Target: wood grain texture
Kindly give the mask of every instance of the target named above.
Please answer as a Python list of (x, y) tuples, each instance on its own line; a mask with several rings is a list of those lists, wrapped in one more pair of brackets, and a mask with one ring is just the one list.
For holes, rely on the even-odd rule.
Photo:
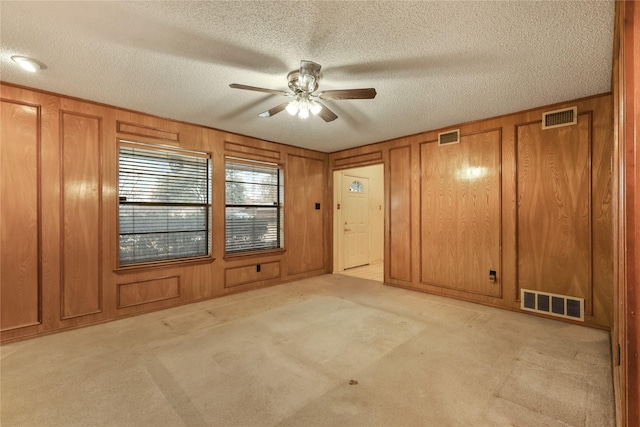
[(42, 119), (40, 128), (41, 140), (41, 165), (42, 171), (40, 176), (41, 196), (40, 212), (41, 228), (41, 251), (40, 256), (42, 267), (42, 287), (41, 304), (42, 324), (37, 328), (37, 332), (55, 329), (59, 327), (61, 314), (60, 294), (61, 290), (60, 281), (61, 255), (60, 251), (61, 201), (60, 192), (61, 188), (59, 128), (60, 122), (59, 110), (60, 106), (60, 98), (36, 93), (11, 93), (12, 97), (28, 99), (40, 106)]
[(1, 173), (0, 188), (0, 259), (2, 264), (0, 279), (0, 330), (5, 331), (40, 323), (40, 280), (41, 268), (39, 260), (39, 203), (39, 168), (40, 142), (39, 138), (40, 112), (37, 106), (27, 105), (2, 99), (0, 110), (0, 119), (2, 123), (0, 137), (0, 169)]
[(175, 132), (163, 129), (131, 123), (127, 123), (119, 121), (117, 123), (117, 133), (127, 135), (150, 137), (155, 139), (176, 142), (180, 142), (180, 136), (179, 132)]
[(366, 154), (343, 157), (334, 159), (333, 162), (333, 166), (336, 168), (342, 168), (360, 166), (377, 163), (381, 162), (382, 158), (382, 151), (374, 151)]
[[(40, 273), (40, 294), (35, 294), (42, 307), (30, 303), (27, 311), (14, 296), (2, 297), (2, 314), (8, 316), (14, 309), (22, 315), (40, 316), (40, 323), (26, 322), (33, 325), (2, 330), (1, 341), (5, 342), (170, 307), (278, 283), (295, 278), (311, 277), (328, 271), (330, 261), (330, 197), (326, 192), (329, 154), (269, 142), (180, 122), (15, 86), (2, 82), (2, 99), (10, 103), (29, 106), (40, 111), (40, 122), (34, 127), (40, 136), (40, 181), (31, 179), (31, 169), (22, 164), (4, 168), (1, 184), (12, 182), (4, 179), (4, 173), (26, 174), (20, 180), (29, 179), (28, 190), (19, 194), (28, 198), (33, 191), (40, 194), (40, 208), (30, 207), (40, 219), (40, 249), (19, 260), (30, 272)], [(170, 146), (210, 153), (212, 162), (212, 237), (212, 262), (163, 265), (128, 271), (118, 271), (118, 202), (117, 173), (119, 137), (153, 145)], [(275, 253), (256, 254), (238, 259), (224, 259), (224, 223), (224, 169), (225, 143), (230, 143), (233, 152), (251, 158), (271, 161), (279, 159), (286, 171), (289, 158), (297, 172), (284, 175), (294, 188), (301, 183), (298, 195), (291, 193), (292, 203), (306, 199), (312, 202), (312, 212), (305, 216), (296, 212), (297, 204), (289, 215), (298, 220), (295, 224), (285, 223), (285, 239), (296, 234), (288, 232), (290, 226), (306, 228), (305, 241), (291, 241), (292, 248)], [(230, 271), (249, 264), (263, 264), (262, 279), (240, 284), (244, 270)], [(179, 296), (174, 292), (175, 288), (162, 283), (157, 289), (153, 282), (158, 276), (179, 278), (180, 284)], [(23, 129), (2, 118), (3, 132), (18, 133)], [(21, 235), (30, 236), (34, 231), (20, 224), (17, 228)], [(266, 274), (273, 276), (274, 262), (279, 263), (280, 275), (265, 279)], [(39, 257), (41, 272), (28, 264)], [(293, 262), (294, 276), (287, 270), (290, 255)], [(225, 278), (239, 285), (225, 288)], [(1, 195), (14, 198), (15, 194), (3, 190)], [(4, 273), (10, 270), (4, 268), (0, 288), (4, 288)], [(315, 211), (315, 202), (321, 203), (322, 209)], [(5, 221), (4, 204), (0, 217)]]
[(62, 315), (64, 319), (96, 313), (102, 311), (102, 294), (101, 259), (102, 241), (101, 218), (101, 118), (69, 112), (61, 111), (62, 215), (61, 267), (62, 271), (61, 283)]
[(230, 156), (235, 156), (241, 158), (247, 158), (255, 160), (260, 160), (269, 162), (280, 161), (281, 157), (281, 153), (279, 151), (249, 146), (226, 141), (225, 144), (225, 153)]
[(624, 67), (625, 55), (624, 42), (625, 12), (624, 3), (616, 1), (615, 6), (614, 35), (613, 40), (612, 84), (613, 94), (613, 113), (612, 196), (613, 258), (613, 323), (611, 345), (611, 351), (613, 362), (613, 380), (616, 418), (616, 426), (626, 425), (626, 359), (626, 322), (624, 309), (625, 305), (624, 256), (625, 243), (623, 238), (624, 234), (624, 187), (619, 179), (625, 169), (624, 160), (624, 114)]
[(537, 122), (517, 127), (517, 216), (518, 290), (522, 288), (585, 298), (585, 312), (592, 315), (593, 302), (591, 232), (591, 114), (580, 114), (577, 125), (545, 130)]
[[(612, 300), (611, 281), (607, 282), (606, 261), (611, 240), (607, 167), (610, 163), (611, 125), (611, 96), (604, 95), (460, 125), (461, 133), (467, 135), (503, 129), (502, 241), (508, 243), (502, 253), (503, 271), (510, 271), (500, 279), (505, 294), (500, 298), (421, 283), (421, 265), (421, 142), (437, 139), (438, 130), (327, 155), (323, 153), (268, 142), (216, 130), (76, 100), (1, 83), (2, 97), (17, 102), (41, 107), (42, 214), (42, 324), (2, 332), (3, 342), (24, 337), (150, 311), (327, 272), (329, 268), (331, 245), (330, 227), (331, 215), (328, 177), (329, 161), (357, 156), (363, 159), (381, 158), (385, 165), (385, 279), (390, 284), (515, 310), (516, 269), (516, 187), (515, 134), (518, 124), (539, 121), (542, 111), (578, 105), (578, 112), (593, 111), (592, 166), (593, 281), (593, 316), (587, 316), (584, 323), (598, 327), (609, 327)], [(201, 265), (176, 265), (143, 272), (115, 273), (117, 252), (117, 121), (164, 130), (180, 135), (180, 147), (212, 153), (213, 198), (212, 249), (215, 262)], [(101, 203), (102, 227), (98, 234), (102, 239), (102, 291), (103, 305), (101, 314), (76, 317), (61, 321), (62, 257), (60, 242), (69, 205), (60, 194), (70, 182), (67, 176), (63, 185), (60, 110), (71, 112), (89, 122), (100, 116), (103, 124), (100, 135), (102, 143)], [(285, 171), (285, 253), (230, 260), (224, 260), (224, 240), (215, 238), (224, 234), (224, 169), (225, 142), (256, 149), (280, 154)], [(117, 309), (118, 283), (152, 280), (159, 275), (180, 277), (182, 286), (179, 297)], [(244, 265), (281, 262), (281, 277), (224, 288), (226, 269)], [(174, 142), (141, 135), (135, 139), (149, 144), (178, 145)], [(80, 312), (95, 308), (95, 289), (84, 289), (92, 304), (74, 309)], [(311, 215), (301, 206), (309, 201), (313, 202)], [(389, 265), (394, 268), (395, 279), (389, 277)], [(322, 210), (315, 211), (315, 202), (322, 202)]]
[(128, 307), (176, 298), (180, 297), (180, 278), (177, 276), (159, 278), (136, 282), (118, 284), (118, 300), (117, 307), (120, 308)]
[(640, 144), (638, 133), (640, 126), (640, 7), (637, 2), (625, 2), (627, 28), (625, 28), (625, 36), (628, 41), (625, 47), (627, 52), (625, 62), (626, 72), (625, 93), (626, 111), (625, 129), (626, 171), (626, 216), (628, 223), (625, 239), (628, 249), (626, 264), (627, 275), (626, 280), (627, 325), (626, 338), (629, 342), (626, 359), (629, 363), (627, 371), (629, 393), (627, 397), (627, 418), (630, 425), (640, 425), (640, 293), (638, 286), (640, 279), (640, 250), (639, 245), (640, 233)]
[(412, 246), (411, 223), (411, 146), (389, 149), (388, 183), (389, 205), (389, 230), (388, 234), (389, 246), (389, 274), (392, 279), (407, 281), (411, 281), (411, 250)]
[[(325, 268), (324, 261), (325, 243), (323, 221), (323, 209), (331, 209), (324, 202), (325, 198), (323, 190), (325, 181), (324, 170), (324, 162), (316, 159), (293, 155), (288, 155), (285, 186), (285, 219), (287, 226), (285, 232), (285, 236), (288, 264), (287, 273), (291, 275), (317, 270)], [(321, 209), (315, 209), (315, 203), (321, 203)]]
[[(440, 146), (435, 142), (421, 143), (421, 282), (437, 286), (455, 289), (470, 293), (496, 297), (501, 297), (501, 256), (500, 252), (501, 212), (501, 133), (499, 129), (461, 136), (459, 144)], [(489, 270), (496, 271), (498, 280), (492, 284), (489, 279)]]
[[(225, 287), (233, 287), (259, 281), (277, 278), (280, 277), (281, 273), (280, 262), (271, 262), (238, 267), (228, 268), (225, 271)], [(258, 271), (258, 264), (260, 267), (260, 271)]]
[[(414, 201), (395, 213), (396, 218), (391, 220), (389, 214), (393, 208), (394, 190), (385, 185), (385, 280), (387, 284), (476, 302), (517, 311), (520, 306), (517, 278), (518, 257), (517, 252), (517, 175), (518, 169), (516, 144), (518, 127), (525, 123), (540, 122), (542, 112), (577, 106), (579, 114), (591, 113), (593, 124), (591, 130), (592, 151), (591, 212), (593, 259), (593, 293), (591, 315), (586, 314), (584, 324), (600, 328), (609, 328), (612, 324), (612, 306), (615, 302), (612, 291), (612, 251), (613, 245), (611, 217), (611, 187), (616, 177), (611, 175), (613, 122), (611, 94), (603, 94), (463, 124), (440, 130), (430, 130), (423, 133), (330, 154), (330, 160), (334, 170), (342, 169), (334, 166), (335, 159), (347, 158), (382, 151), (386, 170), (386, 184), (390, 183), (388, 173), (395, 150), (404, 147), (410, 147), (410, 162), (404, 162), (409, 177), (403, 186)], [(438, 132), (459, 126), (462, 136), (486, 134), (499, 129), (501, 134), (500, 171), (500, 265), (497, 270), (501, 294), (473, 293), (463, 288), (448, 287), (424, 282), (422, 273), (423, 219), (422, 183), (424, 179), (421, 161), (421, 145), (426, 141), (437, 141)], [(411, 220), (411, 228), (407, 236), (412, 239), (409, 250), (411, 258), (411, 274), (409, 282), (389, 276), (389, 265), (407, 261), (407, 254), (389, 249), (392, 228), (396, 227), (398, 216)]]
[(592, 114), (591, 175), (591, 219), (592, 281), (592, 298), (591, 315), (603, 320), (603, 324), (611, 326), (613, 322), (613, 294), (611, 285), (614, 281), (613, 264), (613, 254), (614, 242), (612, 237), (613, 217), (612, 191), (613, 183), (612, 157), (613, 145), (611, 136), (612, 132), (613, 112), (611, 103), (601, 104), (597, 115)]

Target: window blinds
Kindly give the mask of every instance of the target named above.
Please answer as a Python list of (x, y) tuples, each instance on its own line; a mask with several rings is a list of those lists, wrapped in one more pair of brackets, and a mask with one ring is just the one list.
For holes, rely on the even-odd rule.
[(186, 154), (165, 150), (150, 149), (146, 146), (128, 143), (120, 145), (119, 156), (119, 205), (120, 265), (203, 256), (209, 255), (210, 191), (210, 162), (207, 156), (200, 153)]
[(236, 253), (240, 252), (282, 248), (282, 224), (283, 186), (282, 171), (275, 165), (226, 161), (226, 184), (225, 247), (226, 253)]

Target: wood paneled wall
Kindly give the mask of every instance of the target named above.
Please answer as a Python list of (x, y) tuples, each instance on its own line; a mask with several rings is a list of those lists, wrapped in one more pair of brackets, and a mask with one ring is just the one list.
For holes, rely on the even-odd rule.
[[(461, 125), (461, 143), (451, 146), (437, 146), (437, 130), (328, 155), (15, 86), (2, 84), (1, 183), (1, 339), (6, 341), (89, 324), (329, 272), (332, 242), (330, 170), (383, 163), (385, 167), (385, 281), (392, 285), (518, 310), (520, 287), (586, 298), (586, 324), (601, 327), (612, 326), (613, 247), (611, 216), (612, 96), (604, 95)], [(117, 142), (120, 138), (211, 153), (213, 173), (212, 259), (150, 268), (118, 268)], [(247, 256), (224, 256), (224, 241), (214, 236), (224, 236), (224, 160), (226, 155), (278, 163), (285, 170), (285, 251)], [(577, 105), (580, 119), (577, 126), (541, 131), (541, 112)], [(496, 282), (489, 282), (489, 270), (496, 271)]]
[(41, 229), (40, 210), (40, 134), (38, 130), (41, 122), (40, 107), (35, 105), (2, 99), (0, 115), (1, 125), (0, 166), (2, 173), (0, 193), (1, 238), (0, 245), (0, 256), (2, 261), (1, 282), (13, 285), (0, 287), (0, 304), (2, 329), (11, 330), (40, 324), (41, 292), (40, 233)]
[[(603, 191), (592, 194), (592, 173), (591, 169), (593, 154), (591, 136), (592, 123), (590, 111), (579, 115), (577, 125), (544, 130), (536, 123), (519, 124), (516, 129), (517, 173), (516, 197), (517, 201), (517, 267), (516, 296), (522, 288), (585, 298), (585, 313), (593, 315), (593, 265), (592, 200)], [(599, 165), (598, 158), (593, 163)]]
[[(1, 111), (0, 160), (1, 164), (0, 319), (1, 338), (3, 342), (114, 319), (320, 274), (330, 271), (330, 200), (328, 188), (328, 154), (269, 142), (2, 83), (0, 87)], [(119, 268), (117, 171), (119, 139), (210, 153), (212, 162), (212, 252), (211, 259), (149, 267)], [(224, 256), (225, 188), (225, 155), (280, 164), (285, 173), (285, 250), (240, 256)]]
[[(520, 288), (585, 298), (585, 324), (603, 328), (612, 327), (613, 291), (613, 242), (611, 216), (613, 117), (611, 95), (607, 94), (432, 131), (331, 154), (330, 163), (334, 170), (374, 163), (385, 163), (385, 233), (385, 282), (392, 285), (481, 303), (520, 311)], [(542, 130), (542, 112), (578, 106), (578, 125)], [(438, 132), (460, 128), (460, 143), (438, 146)], [(489, 271), (496, 271), (496, 281), (490, 281)]]
[(101, 232), (102, 158), (102, 117), (60, 110), (61, 182), (61, 229), (63, 234), (60, 243), (61, 268), (62, 320), (102, 312), (102, 297), (101, 256), (103, 236)]
[(462, 136), (458, 144), (439, 146), (436, 140), (420, 144), (421, 160), (421, 191), (420, 221), (421, 235), (420, 247), (421, 257), (421, 283), (444, 288), (456, 289), (466, 293), (497, 297), (501, 296), (501, 283), (488, 281), (490, 271), (501, 271), (500, 236), (501, 215), (500, 208), (500, 175), (501, 133), (497, 129)]
[(388, 265), (389, 277), (399, 281), (410, 282), (412, 259), (411, 255), (412, 245), (411, 214), (411, 146), (402, 146), (389, 149), (389, 159), (386, 176), (388, 197), (389, 202), (385, 209), (388, 213), (386, 222), (388, 241), (384, 245), (389, 248), (385, 252), (385, 267)]

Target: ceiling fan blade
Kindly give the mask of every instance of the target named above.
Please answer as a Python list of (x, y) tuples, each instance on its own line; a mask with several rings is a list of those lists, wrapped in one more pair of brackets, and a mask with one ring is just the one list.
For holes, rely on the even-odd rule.
[(333, 90), (323, 91), (319, 92), (317, 96), (322, 99), (329, 100), (357, 99), (373, 99), (377, 95), (375, 88), (367, 88), (365, 89), (359, 89), (337, 90)]
[(230, 88), (234, 88), (238, 89), (249, 90), (268, 93), (277, 95), (286, 96), (292, 96), (289, 92), (264, 88), (257, 87), (239, 84), (229, 84)]
[(326, 122), (330, 122), (338, 118), (338, 117), (334, 112), (329, 109), (323, 104), (317, 101), (314, 102), (316, 102), (320, 105), (322, 106), (322, 110), (317, 114)]
[(285, 102), (264, 112), (259, 114), (259, 117), (270, 117), (284, 110), (289, 103), (290, 102)]

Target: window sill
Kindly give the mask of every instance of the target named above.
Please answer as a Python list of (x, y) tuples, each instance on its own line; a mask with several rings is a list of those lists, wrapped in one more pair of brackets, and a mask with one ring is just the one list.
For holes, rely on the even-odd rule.
[(173, 268), (212, 263), (216, 259), (212, 257), (202, 257), (200, 258), (183, 259), (159, 262), (133, 264), (116, 268), (113, 271), (117, 274), (123, 274), (136, 273), (150, 270), (159, 269)]
[(226, 261), (230, 261), (238, 259), (256, 258), (258, 257), (273, 256), (282, 255), (287, 251), (284, 249), (272, 249), (274, 250), (269, 250), (251, 251), (227, 254), (222, 258)]

